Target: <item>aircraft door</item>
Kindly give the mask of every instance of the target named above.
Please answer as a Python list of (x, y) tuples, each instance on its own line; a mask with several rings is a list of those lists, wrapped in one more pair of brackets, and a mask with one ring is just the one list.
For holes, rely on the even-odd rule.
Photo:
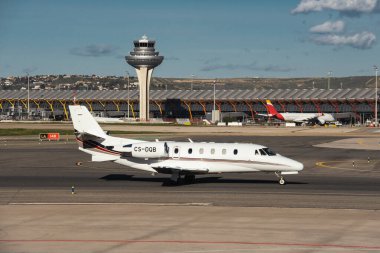
[(175, 146), (173, 149), (172, 158), (177, 159), (181, 158), (180, 157), (180, 148), (179, 146)]

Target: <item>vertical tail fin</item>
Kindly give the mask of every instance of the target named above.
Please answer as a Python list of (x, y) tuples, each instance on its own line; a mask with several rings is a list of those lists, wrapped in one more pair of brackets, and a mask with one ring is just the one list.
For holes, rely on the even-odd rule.
[(106, 135), (102, 129), (99, 125), (85, 106), (75, 105), (71, 105), (70, 104), (69, 109), (75, 130), (80, 133), (87, 133), (96, 136), (101, 137), (105, 137)]
[(266, 105), (268, 112), (269, 115), (273, 115), (273, 116), (278, 114), (278, 112), (269, 99), (267, 100), (266, 101)]

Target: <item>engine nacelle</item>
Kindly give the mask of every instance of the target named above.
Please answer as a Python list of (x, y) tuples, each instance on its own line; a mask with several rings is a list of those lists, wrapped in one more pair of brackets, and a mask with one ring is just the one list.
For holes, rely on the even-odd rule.
[(131, 155), (132, 157), (141, 158), (159, 158), (168, 157), (168, 148), (166, 142), (144, 142), (142, 143), (138, 143), (132, 144), (132, 150)]
[(320, 125), (324, 125), (326, 122), (326, 120), (321, 117), (323, 116), (319, 117), (318, 116), (318, 120), (320, 124)]

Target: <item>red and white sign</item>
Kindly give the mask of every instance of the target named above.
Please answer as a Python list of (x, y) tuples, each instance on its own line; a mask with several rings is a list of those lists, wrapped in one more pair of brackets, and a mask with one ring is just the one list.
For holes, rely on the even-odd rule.
[(47, 139), (50, 140), (57, 140), (57, 142), (60, 138), (60, 134), (58, 133), (48, 133)]
[(40, 136), (40, 140), (50, 140), (48, 141), (52, 140), (59, 141), (60, 137), (60, 134), (58, 133), (41, 133)]

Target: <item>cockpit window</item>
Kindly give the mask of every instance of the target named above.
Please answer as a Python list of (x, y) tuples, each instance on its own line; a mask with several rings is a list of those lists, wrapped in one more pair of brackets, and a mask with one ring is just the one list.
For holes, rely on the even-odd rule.
[(263, 149), (259, 149), (261, 155), (267, 155), (264, 151)]
[(128, 145), (124, 145), (123, 147), (132, 147), (132, 144), (126, 144)]
[(258, 150), (255, 150), (255, 155), (259, 155), (259, 154)]
[(264, 151), (270, 156), (275, 156), (276, 154), (274, 151), (269, 148), (263, 148)]

